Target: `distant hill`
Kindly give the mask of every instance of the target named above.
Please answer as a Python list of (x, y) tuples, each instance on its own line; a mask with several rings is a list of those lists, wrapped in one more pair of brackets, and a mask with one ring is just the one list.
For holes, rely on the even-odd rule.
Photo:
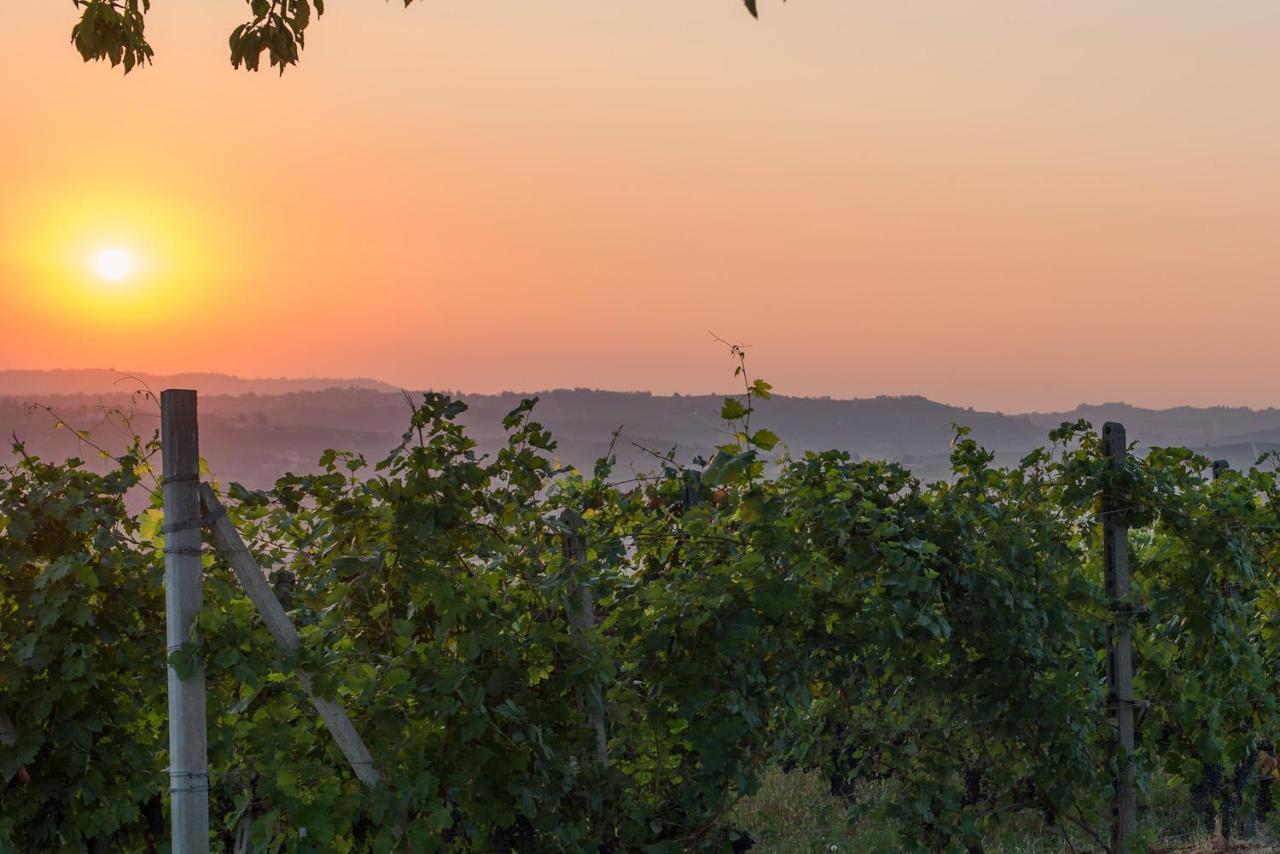
[[(949, 445), (955, 424), (967, 425), (979, 442), (996, 453), (998, 463), (1013, 463), (1029, 449), (1045, 443), (1049, 429), (1081, 417), (1098, 426), (1105, 420), (1120, 420), (1140, 446), (1184, 445), (1245, 468), (1262, 452), (1280, 448), (1280, 411), (1220, 407), (1150, 410), (1116, 402), (1054, 413), (1005, 414), (956, 407), (913, 396), (842, 400), (780, 396), (759, 402), (755, 422), (776, 432), (791, 452), (840, 448), (864, 458), (886, 458), (903, 462), (925, 479), (944, 478), (949, 472)], [(194, 387), (201, 391), (201, 449), (219, 479), (266, 487), (285, 471), (308, 472), (326, 447), (354, 450), (375, 461), (397, 444), (408, 423), (409, 403), (397, 388), (369, 379), (248, 380), (216, 373), (167, 376), (138, 375), (153, 389)], [(608, 452), (614, 431), (621, 429), (615, 448), (620, 474), (653, 469), (656, 454), (675, 449), (678, 460), (710, 455), (728, 437), (719, 416), (720, 395), (671, 396), (583, 389), (541, 391), (536, 415), (557, 437), (559, 462), (586, 469)], [(71, 431), (56, 430), (49, 414), (24, 406), (33, 400), (52, 404), (60, 416), (76, 428), (93, 430), (95, 441), (119, 445), (117, 432), (102, 424), (102, 405), (128, 407), (138, 382), (109, 371), (0, 371), (0, 433), (21, 437), (30, 453), (51, 458), (79, 455), (93, 458)], [(462, 395), (470, 408), (463, 418), (483, 452), (494, 452), (503, 440), (501, 420), (526, 394)], [(147, 433), (159, 425), (155, 404), (143, 404), (136, 414), (134, 428)], [(12, 456), (7, 443), (0, 443), (0, 461)]]
[(1255, 435), (1260, 437), (1270, 431), (1273, 442), (1280, 427), (1280, 409), (1272, 408), (1257, 410), (1241, 407), (1207, 407), (1201, 408), (1185, 406), (1159, 410), (1143, 408), (1121, 403), (1107, 403), (1098, 405), (1083, 405), (1066, 412), (1035, 414), (1028, 416), (1033, 423), (1046, 428), (1071, 420), (1083, 418), (1098, 426), (1108, 420), (1124, 423), (1130, 436), (1138, 438), (1147, 446), (1176, 445), (1198, 448)]
[(249, 379), (218, 373), (190, 373), (167, 375), (125, 372), (99, 369), (57, 369), (53, 370), (0, 370), (0, 395), (9, 396), (54, 395), (92, 395), (128, 393), (145, 385), (157, 392), (164, 388), (192, 388), (209, 395), (273, 394), (341, 388), (379, 389), (392, 392), (396, 387), (371, 379), (334, 379), (330, 378), (296, 379), (277, 378)]

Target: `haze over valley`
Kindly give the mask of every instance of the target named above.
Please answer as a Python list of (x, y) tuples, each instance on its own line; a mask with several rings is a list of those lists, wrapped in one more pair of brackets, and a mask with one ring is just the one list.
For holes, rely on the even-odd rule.
[[(262, 489), (286, 472), (312, 472), (321, 453), (328, 448), (356, 451), (373, 463), (398, 443), (408, 424), (410, 401), (421, 396), (372, 379), (247, 379), (221, 374), (129, 375), (103, 370), (76, 371), (0, 371), (0, 430), (23, 441), (28, 453), (55, 460), (77, 455), (91, 461), (97, 454), (77, 437), (75, 430), (89, 430), (94, 443), (117, 451), (126, 439), (116, 424), (104, 422), (104, 407), (134, 412), (134, 429), (147, 436), (158, 424), (158, 407), (133, 393), (143, 388), (192, 387), (201, 391), (201, 446), (216, 479)], [(755, 423), (775, 431), (792, 454), (839, 447), (860, 457), (898, 460), (928, 480), (946, 477), (954, 423), (970, 427), (979, 442), (1010, 464), (1031, 448), (1047, 443), (1047, 432), (1061, 423), (1083, 418), (1098, 426), (1108, 420), (1122, 421), (1140, 446), (1183, 445), (1246, 468), (1265, 451), (1280, 449), (1280, 410), (1231, 407), (1148, 409), (1117, 403), (1082, 405), (1068, 411), (1021, 413), (986, 412), (935, 402), (919, 396), (888, 396), (848, 400), (779, 395), (757, 403)], [(723, 395), (662, 395), (589, 389), (558, 389), (494, 394), (458, 394), (470, 407), (461, 418), (482, 452), (494, 452), (503, 442), (501, 418), (525, 397), (539, 397), (536, 416), (557, 437), (557, 462), (587, 470), (609, 450), (615, 431), (621, 429), (614, 447), (620, 472), (652, 470), (658, 462), (651, 452), (662, 454), (674, 449), (678, 461), (709, 454), (728, 437), (718, 415)], [(46, 405), (72, 429), (57, 429), (55, 415), (31, 404)], [(0, 459), (12, 459), (10, 443), (5, 441)]]

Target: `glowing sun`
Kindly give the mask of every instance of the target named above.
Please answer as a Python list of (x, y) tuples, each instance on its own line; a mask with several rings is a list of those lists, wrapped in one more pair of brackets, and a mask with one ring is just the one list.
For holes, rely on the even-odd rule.
[(92, 266), (97, 275), (110, 282), (120, 282), (127, 278), (134, 270), (134, 259), (130, 253), (120, 248), (107, 248), (99, 251), (92, 257)]

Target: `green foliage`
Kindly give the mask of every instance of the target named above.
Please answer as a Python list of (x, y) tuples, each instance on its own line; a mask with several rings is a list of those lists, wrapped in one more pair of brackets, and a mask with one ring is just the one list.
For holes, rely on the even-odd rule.
[(253, 17), (251, 21), (236, 27), (229, 39), (231, 63), (236, 70), (243, 64), (247, 71), (258, 71), (262, 53), (266, 51), (271, 66), (278, 67), (281, 76), (288, 65), (295, 65), (305, 44), (305, 32), (311, 20), (313, 9), (317, 17), (324, 13), (324, 0), (248, 0)]
[(138, 539), (138, 524), (124, 509), (124, 494), (138, 483), (141, 456), (125, 455), (115, 470), (104, 476), (86, 471), (77, 459), (58, 466), (25, 456), (19, 445), (20, 461), (0, 473), (0, 708), (17, 729), (14, 745), (0, 744), (0, 847), (17, 845), (16, 850), (53, 850), (100, 838), (139, 850), (161, 821), (160, 793), (166, 741), (162, 567), (154, 548)]
[[(1117, 514), (1132, 526), (1133, 601), (1150, 607), (1135, 623), (1136, 694), (1152, 703), (1140, 720), (1137, 760), (1145, 775), (1157, 766), (1191, 783), (1208, 763), (1242, 761), (1277, 722), (1276, 472), (1256, 469), (1206, 481), (1208, 461), (1182, 449), (1157, 449), (1113, 471), (1088, 424), (1066, 424), (1016, 466), (1004, 468), (959, 429), (948, 482), (923, 483), (897, 463), (855, 460), (839, 451), (788, 456), (776, 435), (750, 422), (769, 385), (749, 379), (735, 349), (744, 392), (723, 405), (731, 437), (706, 464), (663, 458), (658, 472), (619, 485), (606, 458), (589, 475), (553, 467), (554, 442), (525, 401), (505, 418), (506, 445), (486, 458), (458, 422), (466, 406), (437, 393), (423, 397), (400, 444), (380, 462), (330, 450), (314, 475), (287, 475), (265, 492), (231, 486), (226, 503), (304, 639), (298, 654), (280, 653), (222, 559), (207, 555), (199, 641), (168, 656), (179, 675), (206, 666), (212, 810), (218, 842), (292, 851), (730, 851), (740, 835), (734, 805), (759, 787), (769, 763), (788, 762), (838, 778), (878, 781), (878, 809), (904, 848), (964, 851), (1027, 818), (1105, 838), (1109, 791), (1119, 763), (1109, 718), (1104, 653), (1113, 612), (1101, 582), (1099, 513)], [(94, 843), (132, 850), (164, 837), (165, 662), (158, 508), (126, 513), (124, 493), (138, 487), (148, 449), (138, 447), (105, 476), (24, 457), (1, 471), (0, 709), (16, 723), (16, 744), (0, 746), (0, 845), (54, 850)], [(314, 673), (314, 690), (344, 702), (386, 780), (373, 792), (360, 784), (306, 702), (296, 670)]]
[(73, 0), (74, 5), (82, 10), (80, 20), (72, 29), (72, 42), (85, 61), (108, 59), (113, 67), (122, 64), (125, 75), (136, 67), (150, 62), (154, 52), (145, 37), (145, 16), (150, 7), (150, 0)]

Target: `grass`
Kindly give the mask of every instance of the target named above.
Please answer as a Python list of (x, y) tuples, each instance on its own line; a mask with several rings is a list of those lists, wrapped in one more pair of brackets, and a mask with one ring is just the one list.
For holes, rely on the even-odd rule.
[(759, 791), (738, 803), (736, 824), (750, 831), (757, 844), (752, 852), (865, 852), (894, 850), (894, 834), (892, 826), (884, 822), (873, 823), (852, 821), (842, 800), (829, 795), (825, 782), (817, 773), (769, 771)]
[[(756, 842), (751, 854), (788, 854), (856, 852), (895, 852), (903, 850), (894, 825), (879, 807), (886, 789), (874, 785), (863, 791), (859, 799), (867, 808), (860, 817), (854, 817), (843, 801), (830, 795), (824, 778), (816, 773), (795, 771), (787, 773), (774, 769), (767, 774), (758, 793), (738, 803), (735, 824), (749, 831)], [(1184, 787), (1156, 774), (1148, 794), (1147, 821), (1155, 827), (1158, 841), (1152, 851), (1173, 852), (1210, 852), (1227, 850), (1219, 839), (1204, 836), (1197, 828)], [(987, 854), (1065, 854), (1068, 850), (1060, 833), (1030, 814), (1005, 823), (999, 834), (993, 834), (984, 842)], [(1230, 851), (1280, 851), (1280, 838), (1264, 832), (1256, 838), (1232, 846)], [(1077, 832), (1072, 835), (1077, 851), (1091, 851), (1098, 847)]]

